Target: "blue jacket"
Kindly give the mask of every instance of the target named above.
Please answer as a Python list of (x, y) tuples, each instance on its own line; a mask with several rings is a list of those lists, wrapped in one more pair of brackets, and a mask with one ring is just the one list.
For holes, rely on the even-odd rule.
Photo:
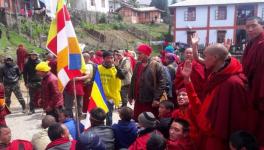
[[(78, 135), (76, 127), (76, 123), (77, 123), (74, 119), (70, 118), (68, 120), (67, 118), (64, 122), (64, 124), (68, 129), (70, 134), (74, 140), (77, 140)], [(81, 134), (84, 130), (84, 125), (80, 123), (79, 122), (80, 128), (80, 132)]]
[(135, 123), (136, 122), (126, 121), (119, 120), (118, 124), (116, 124), (112, 125), (116, 142), (116, 147), (117, 149), (124, 148), (128, 148), (135, 140), (137, 136), (137, 127)]

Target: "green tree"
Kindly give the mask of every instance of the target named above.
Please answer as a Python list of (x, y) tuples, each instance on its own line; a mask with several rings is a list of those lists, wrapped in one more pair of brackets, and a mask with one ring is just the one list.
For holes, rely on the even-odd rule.
[(168, 0), (152, 0), (150, 5), (155, 7), (161, 10), (167, 11), (168, 9)]
[(128, 3), (134, 7), (138, 7), (138, 3), (137, 0), (128, 0)]
[(155, 7), (159, 9), (164, 11), (161, 15), (162, 19), (163, 17), (164, 22), (169, 23), (170, 16), (170, 12), (168, 6), (168, 0), (152, 0), (150, 5)]

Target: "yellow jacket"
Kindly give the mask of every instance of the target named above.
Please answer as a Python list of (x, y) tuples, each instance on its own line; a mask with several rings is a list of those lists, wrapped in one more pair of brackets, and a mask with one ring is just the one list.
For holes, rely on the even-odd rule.
[(99, 73), (105, 95), (107, 99), (108, 100), (112, 99), (115, 105), (115, 106), (119, 106), (119, 105), (121, 101), (121, 97), (120, 93), (121, 89), (121, 80), (116, 76), (117, 72), (116, 68), (115, 67), (107, 68), (103, 67), (105, 66), (99, 65), (98, 68)]

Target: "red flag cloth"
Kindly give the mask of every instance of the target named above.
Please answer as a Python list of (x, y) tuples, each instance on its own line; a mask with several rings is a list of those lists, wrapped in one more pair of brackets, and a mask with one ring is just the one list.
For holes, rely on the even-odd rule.
[(19, 45), (19, 46), (16, 52), (17, 56), (17, 64), (19, 68), (20, 72), (23, 72), (24, 65), (28, 56), (28, 54), (26, 50), (23, 45)]
[[(255, 126), (255, 133), (260, 144), (260, 145), (264, 147), (264, 68), (263, 70), (264, 62), (264, 32), (254, 39), (250, 41), (246, 47), (242, 60), (243, 70), (248, 80), (249, 89), (248, 93), (250, 98), (253, 102), (256, 110), (258, 110), (258, 116), (255, 116), (255, 120), (257, 121), (253, 122), (252, 120), (252, 126)], [(251, 116), (251, 118), (254, 118), (254, 116)]]
[[(193, 68), (191, 75), (191, 80), (195, 89), (196, 92), (200, 100), (202, 100), (204, 99), (203, 88), (204, 90), (205, 77), (204, 66), (203, 66), (197, 62), (193, 60), (192, 63), (192, 70)], [(176, 74), (175, 81), (174, 80), (175, 89), (178, 90), (184, 87), (184, 79), (181, 73), (181, 69), (183, 68), (185, 62), (182, 62), (178, 67)]]
[(201, 149), (208, 150), (212, 149), (217, 150), (222, 150), (229, 149), (229, 138), (232, 133), (239, 130), (243, 130), (248, 131), (248, 122), (249, 102), (247, 98), (245, 84), (245, 78), (242, 72), (242, 66), (235, 58), (231, 58), (229, 63), (224, 69), (219, 71), (220, 72), (213, 73), (209, 76), (205, 85), (205, 89), (206, 97), (204, 101), (201, 106), (200, 112), (197, 117), (197, 122), (200, 128), (201, 133), (203, 133), (204, 137), (202, 142), (204, 147)]

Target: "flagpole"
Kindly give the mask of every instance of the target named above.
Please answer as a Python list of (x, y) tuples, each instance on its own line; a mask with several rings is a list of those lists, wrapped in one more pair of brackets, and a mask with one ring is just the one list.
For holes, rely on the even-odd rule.
[(73, 78), (74, 93), (74, 100), (75, 110), (76, 124), (77, 134), (78, 138), (76, 139), (79, 139), (80, 135), (80, 124), (78, 112), (77, 95), (76, 97), (76, 81), (75, 83), (76, 79), (77, 78)]

